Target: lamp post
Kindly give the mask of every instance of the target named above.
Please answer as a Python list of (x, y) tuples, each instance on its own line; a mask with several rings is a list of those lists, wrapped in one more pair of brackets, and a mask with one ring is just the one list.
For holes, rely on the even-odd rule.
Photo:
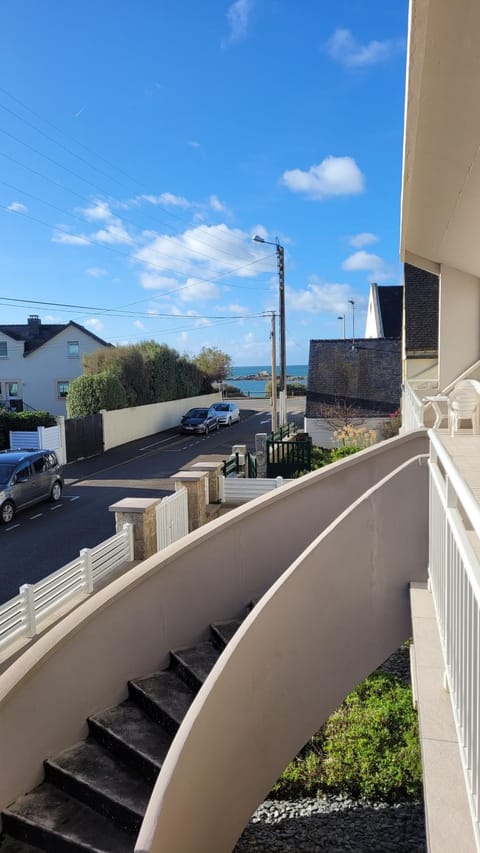
[(355, 301), (352, 299), (347, 300), (352, 307), (352, 349), (354, 348), (355, 344)]
[(275, 323), (276, 319), (276, 315), (273, 310), (271, 313), (271, 330), (270, 334), (271, 344), (271, 385), (272, 407), (272, 412), (271, 423), (272, 433), (275, 433), (277, 429), (277, 387), (276, 364), (276, 327)]
[(278, 237), (274, 243), (267, 241), (259, 235), (254, 235), (253, 241), (276, 247), (277, 267), (279, 279), (279, 312), (280, 334), (280, 375), (279, 392), (286, 391), (286, 341), (285, 318), (285, 291), (284, 268), (284, 248), (279, 242)]
[(343, 324), (343, 338), (345, 341), (346, 335), (346, 317), (345, 312), (343, 315), (339, 315), (337, 318), (338, 320), (342, 320)]

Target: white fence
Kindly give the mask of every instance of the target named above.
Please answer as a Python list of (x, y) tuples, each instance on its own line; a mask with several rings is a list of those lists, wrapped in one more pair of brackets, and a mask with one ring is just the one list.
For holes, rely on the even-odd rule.
[(160, 550), (184, 536), (189, 532), (188, 519), (188, 497), (186, 488), (182, 488), (161, 500), (156, 509), (157, 539), (157, 549)]
[(448, 684), (451, 696), (467, 789), (478, 843), (480, 836), (480, 564), (478, 553), (478, 540), (480, 536), (480, 507), (475, 497), (459, 474), (435, 433), (430, 430), (431, 444), (430, 469), (430, 578), (442, 645)]
[(246, 502), (277, 488), (290, 481), (285, 480), (281, 477), (273, 478), (243, 478), (227, 477), (221, 476), (219, 492), (221, 501), (226, 503), (239, 504)]
[(124, 563), (133, 560), (133, 525), (125, 524), (120, 532), (93, 548), (82, 550), (79, 557), (35, 584), (26, 584), (20, 588), (19, 595), (0, 606), (0, 649), (2, 653), (18, 640), (22, 638), (32, 638), (42, 629), (46, 621), (76, 598), (92, 593), (105, 577)]
[(39, 427), (34, 431), (9, 431), (9, 437), (10, 449), (14, 450), (19, 449), (45, 449), (56, 450), (60, 463), (65, 462), (62, 446), (61, 430), (60, 426), (56, 425), (51, 427)]

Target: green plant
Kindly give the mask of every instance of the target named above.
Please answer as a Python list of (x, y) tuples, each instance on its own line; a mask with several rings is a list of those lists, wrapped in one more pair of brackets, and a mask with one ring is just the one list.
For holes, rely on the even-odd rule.
[(311, 796), (324, 796), (330, 793), (390, 803), (420, 799), (422, 795), (422, 781), (417, 716), (412, 704), (410, 687), (388, 672), (377, 671), (360, 684), (346, 699), (288, 766), (272, 789), (270, 797), (281, 799)]
[(401, 418), (401, 412), (399, 408), (398, 410), (391, 414), (388, 419), (383, 422), (380, 428), (380, 432), (382, 439), (387, 439), (393, 437), (397, 435), (401, 426), (402, 421)]
[(102, 409), (113, 410), (126, 407), (127, 399), (124, 388), (117, 377), (107, 371), (97, 374), (77, 377), (70, 384), (67, 396), (67, 409), (69, 417), (76, 417), (99, 413)]
[(34, 431), (40, 426), (50, 427), (56, 424), (56, 418), (48, 412), (41, 411), (13, 412), (0, 407), (0, 449), (9, 449), (9, 431)]
[(328, 720), (323, 730), (323, 748), (325, 756), (323, 768), (325, 788), (336, 792), (340, 791), (354, 797), (390, 802), (419, 798), (422, 789), (417, 717), (412, 705), (410, 688), (388, 673), (374, 673), (350, 694), (342, 705)]

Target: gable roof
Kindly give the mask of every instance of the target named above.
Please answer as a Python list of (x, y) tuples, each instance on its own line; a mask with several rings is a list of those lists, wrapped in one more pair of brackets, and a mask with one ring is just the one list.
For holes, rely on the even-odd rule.
[(400, 338), (402, 333), (402, 314), (403, 292), (403, 286), (399, 285), (394, 285), (390, 286), (378, 286), (378, 297), (383, 330), (383, 337), (388, 338)]
[(63, 331), (71, 327), (76, 330), (81, 332), (96, 341), (102, 346), (113, 346), (84, 327), (72, 320), (65, 324), (43, 324), (36, 316), (28, 319), (33, 321), (26, 324), (0, 324), (0, 331), (15, 340), (20, 341), (24, 341), (24, 357), (35, 351)]

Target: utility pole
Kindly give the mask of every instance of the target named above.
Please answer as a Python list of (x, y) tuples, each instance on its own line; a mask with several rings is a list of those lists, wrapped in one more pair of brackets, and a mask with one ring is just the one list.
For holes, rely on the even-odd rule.
[(355, 302), (352, 298), (347, 301), (351, 304), (352, 308), (352, 349), (356, 348), (355, 347)]
[(276, 240), (277, 263), (279, 279), (279, 311), (280, 333), (280, 391), (286, 392), (286, 334), (285, 311), (285, 282), (284, 247), (279, 242), (277, 237)]
[(271, 315), (271, 330), (270, 334), (271, 342), (271, 377), (272, 413), (271, 417), (272, 421), (272, 433), (275, 433), (277, 429), (277, 388), (276, 365), (276, 314), (272, 310)]

